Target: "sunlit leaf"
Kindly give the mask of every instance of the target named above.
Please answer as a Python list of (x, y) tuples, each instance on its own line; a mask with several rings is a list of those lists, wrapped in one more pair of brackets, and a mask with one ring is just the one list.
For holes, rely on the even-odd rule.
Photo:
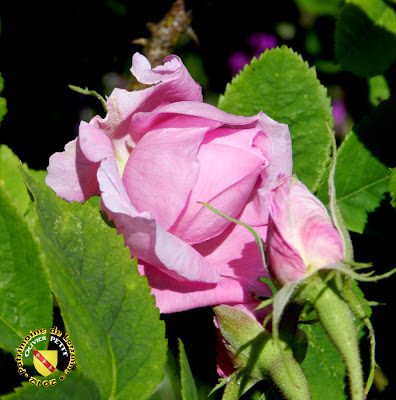
[(13, 205), (12, 198), (5, 189), (4, 185), (0, 185), (0, 306), (0, 345), (15, 356), (15, 350), (28, 334), (28, 330), (32, 330), (51, 327), (52, 322), (52, 312), (53, 302), (40, 254), (40, 249), (33, 236), (27, 224), (19, 214)]
[(164, 337), (164, 325), (159, 319), (159, 314), (145, 277), (138, 275), (136, 260), (131, 260), (130, 253), (124, 246), (123, 239), (101, 219), (99, 211), (88, 203), (83, 205), (76, 203), (70, 204), (58, 198), (50, 188), (34, 181), (27, 173), (23, 171), (24, 180), (35, 198), (38, 220), (36, 227), (45, 259), (51, 286), (59, 304), (64, 322), (75, 347), (77, 365), (90, 380), (94, 382), (102, 398), (127, 399), (146, 399), (162, 379), (166, 355), (166, 341)]

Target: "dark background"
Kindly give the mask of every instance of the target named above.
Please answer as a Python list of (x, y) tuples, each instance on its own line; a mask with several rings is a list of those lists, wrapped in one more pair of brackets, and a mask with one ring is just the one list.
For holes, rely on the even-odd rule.
[[(0, 39), (0, 70), (5, 82), (5, 88), (1, 95), (7, 99), (8, 112), (0, 126), (0, 142), (8, 145), (21, 159), (34, 169), (46, 169), (50, 155), (57, 151), (62, 151), (65, 144), (76, 136), (80, 119), (89, 115), (103, 112), (97, 99), (75, 93), (68, 88), (68, 84), (89, 88), (108, 96), (111, 91), (109, 84), (105, 84), (103, 78), (109, 72), (117, 73), (127, 84), (132, 53), (143, 50), (141, 46), (130, 44), (131, 40), (149, 35), (145, 25), (147, 21), (158, 22), (173, 3), (168, 0), (138, 2), (122, 0), (70, 0), (66, 2), (32, 2), (0, 1), (1, 30)], [(204, 87), (205, 98), (215, 102), (217, 95), (223, 92), (231, 77), (228, 59), (236, 50), (246, 50), (246, 37), (252, 32), (276, 32), (276, 22), (288, 22), (294, 25), (296, 33), (291, 41), (277, 36), (278, 44), (288, 44), (312, 65), (318, 57), (329, 60), (333, 59), (333, 37), (335, 21), (333, 17), (319, 17), (310, 22), (303, 22), (301, 13), (292, 1), (265, 2), (248, 0), (231, 6), (229, 1), (187, 1), (187, 8), (193, 11), (192, 26), (200, 42), (199, 47), (191, 40), (175, 51), (179, 55), (196, 54), (202, 61), (204, 72), (196, 78)], [(174, 345), (177, 336), (183, 338), (195, 375), (216, 381), (212, 313), (210, 309), (203, 309), (163, 317), (167, 322), (170, 343)], [(388, 304), (374, 308), (373, 323), (377, 336), (377, 358), (391, 382), (385, 393), (377, 396), (374, 389), (370, 398), (386, 398), (394, 389), (394, 343), (393, 322), (396, 308), (394, 292), (395, 277), (378, 283), (362, 285), (368, 299)], [(396, 218), (387, 198), (380, 209), (370, 216), (366, 235), (353, 234), (357, 261), (373, 261), (379, 274), (396, 265), (394, 253)], [(329, 74), (319, 70), (318, 77), (325, 86), (339, 85), (343, 90), (351, 120), (357, 122), (370, 111), (366, 81), (347, 73)], [(320, 38), (322, 50), (314, 55), (307, 52), (304, 44), (307, 32), (315, 31)], [(386, 75), (394, 93), (395, 78), (394, 66)], [(209, 364), (213, 370), (206, 370)]]

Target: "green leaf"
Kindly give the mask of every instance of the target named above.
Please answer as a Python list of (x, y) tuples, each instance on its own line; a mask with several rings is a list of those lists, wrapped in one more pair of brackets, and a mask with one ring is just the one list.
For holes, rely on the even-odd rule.
[(315, 69), (308, 66), (299, 55), (285, 46), (264, 52), (258, 60), (254, 59), (227, 87), (224, 95), (219, 98), (219, 107), (223, 110), (233, 114), (246, 115), (253, 115), (261, 110), (276, 121), (288, 124), (292, 138), (294, 173), (313, 191), (319, 186), (329, 161), (330, 143), (326, 126), (326, 119), (333, 125), (333, 118), (330, 103), (326, 90), (317, 79)]
[(164, 337), (164, 324), (159, 319), (159, 313), (145, 277), (141, 277), (138, 272), (136, 259), (132, 261), (129, 251), (124, 246), (123, 239), (101, 219), (99, 211), (89, 204), (68, 203), (57, 197), (51, 189), (34, 181), (26, 172), (22, 171), (24, 179), (36, 202), (36, 210), (38, 217), (36, 228), (45, 257), (51, 286), (59, 304), (64, 322), (76, 350), (76, 360), (79, 368), (97, 387), (102, 399), (145, 399), (153, 392), (156, 386), (162, 379), (166, 355), (166, 341)]
[(389, 187), (388, 187), (390, 195), (391, 195), (391, 204), (395, 209), (396, 207), (396, 167), (391, 170), (391, 177), (389, 183)]
[(179, 368), (171, 350), (168, 350), (167, 357), (167, 361), (165, 365), (164, 372), (164, 378), (160, 384), (156, 388), (152, 395), (150, 396), (149, 400), (182, 400), (181, 389), (181, 383), (179, 377)]
[(93, 196), (88, 199), (87, 201), (93, 206), (100, 210), (101, 210), (101, 197), (97, 195), (98, 196)]
[[(372, 155), (372, 154), (359, 139), (357, 135), (352, 132), (346, 138), (339, 151), (335, 180), (337, 193), (337, 200), (348, 230), (362, 234), (367, 222), (368, 214), (376, 209), (380, 204), (387, 190), (389, 179), (389, 169)], [(317, 196), (326, 204), (328, 203), (327, 191), (323, 185)]]
[(390, 97), (390, 90), (386, 80), (383, 75), (379, 75), (373, 77), (368, 80), (369, 88), (369, 98), (370, 102), (373, 106), (377, 106), (383, 101)]
[(295, 2), (301, 10), (314, 14), (321, 15), (325, 15), (336, 16), (339, 10), (343, 4), (343, 0), (295, 0)]
[[(396, 98), (391, 98), (381, 103), (368, 117), (363, 119), (345, 139), (339, 149), (335, 177), (337, 200), (348, 230), (363, 234), (368, 218), (368, 214), (376, 209), (384, 198), (387, 191), (390, 177), (390, 172), (387, 166), (394, 162), (394, 156), (393, 147), (385, 145), (392, 142), (396, 116), (395, 112)], [(328, 204), (327, 182), (325, 180), (317, 195), (324, 204)]]
[[(5, 98), (0, 97), (0, 124), (3, 119), (3, 118), (7, 111), (7, 103)], [(0, 93), (1, 93), (4, 87), (4, 81), (0, 73)], [(0, 27), (1, 29), (1, 25)]]
[(349, 398), (345, 393), (346, 375), (346, 371), (343, 363), (337, 351), (330, 342), (326, 335), (319, 324), (305, 324), (300, 327), (306, 334), (308, 338), (308, 347), (306, 356), (302, 364), (303, 369), (307, 377), (311, 390), (312, 400), (341, 400)]
[(0, 184), (5, 190), (13, 201), (14, 207), (19, 211), (20, 215), (24, 215), (29, 208), (31, 202), (25, 185), (19, 173), (20, 159), (5, 145), (0, 145)]
[(337, 61), (347, 70), (361, 77), (368, 77), (381, 74), (389, 68), (396, 58), (396, 14), (394, 9), (383, 0), (348, 0), (342, 10), (336, 25), (335, 36), (335, 53)]
[[(20, 174), (19, 169), (21, 162), (17, 156), (5, 145), (0, 145), (0, 187), (3, 187), (12, 201), (13, 205), (21, 216), (28, 217), (28, 213), (32, 218), (32, 202), (25, 184)], [(29, 169), (26, 164), (23, 164), (24, 168), (32, 175), (35, 180), (44, 183), (45, 177), (47, 175), (47, 171), (38, 171)]]
[(194, 379), (192, 374), (182, 341), (179, 338), (179, 358), (180, 370), (181, 386), (182, 400), (198, 400), (198, 394)]
[(6, 191), (4, 185), (0, 185), (0, 299), (0, 340), (1, 346), (9, 351), (15, 356), (15, 350), (28, 334), (28, 330), (32, 330), (51, 327), (52, 322), (52, 313), (53, 301), (40, 255), (40, 250), (27, 224), (18, 213), (12, 203), (11, 198)]
[[(59, 400), (80, 399), (99, 400), (100, 398), (99, 392), (94, 382), (85, 377), (81, 372), (77, 372), (73, 369), (62, 383), (57, 380), (57, 384), (54, 386), (49, 386), (45, 388), (41, 387), (39, 388), (27, 382), (22, 382), (22, 386), (17, 387), (14, 392), (8, 394), (2, 397), (3, 400), (41, 400), (43, 397), (43, 392), (45, 389), (45, 400)], [(48, 378), (52, 378), (55, 377), (61, 373), (57, 371)], [(43, 380), (42, 376), (38, 377), (38, 379)]]

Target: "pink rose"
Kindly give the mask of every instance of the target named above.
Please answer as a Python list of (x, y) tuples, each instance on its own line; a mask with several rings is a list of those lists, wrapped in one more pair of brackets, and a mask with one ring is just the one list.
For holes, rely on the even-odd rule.
[(241, 226), (236, 226), (202, 206), (198, 201), (207, 202), (228, 215), (238, 218), (251, 225), (265, 237), (268, 213), (257, 196), (258, 189), (266, 191), (271, 189), (280, 174), (291, 174), (292, 165), (291, 142), (287, 126), (274, 121), (262, 113), (251, 117), (233, 116), (202, 102), (201, 88), (193, 80), (179, 58), (175, 56), (165, 57), (164, 64), (153, 69), (145, 57), (138, 53), (133, 56), (131, 71), (140, 82), (153, 85), (143, 90), (130, 92), (116, 88), (107, 100), (108, 115), (103, 119), (96, 115), (89, 123), (81, 122), (78, 138), (65, 146), (65, 151), (51, 156), (46, 183), (61, 197), (68, 201), (83, 202), (93, 195), (101, 195), (102, 207), (124, 238), (132, 256), (138, 257), (140, 273), (146, 275), (161, 312), (167, 313), (223, 303), (231, 304), (251, 302), (257, 296), (269, 294), (267, 287), (257, 279), (265, 274), (258, 250), (250, 233)]
[(316, 271), (344, 259), (343, 244), (341, 236), (335, 227), (324, 206), (303, 184), (294, 177), (288, 177), (280, 180), (279, 184), (267, 197), (270, 213), (266, 246), (266, 250), (270, 272), (277, 281), (283, 285), (289, 282), (299, 280)]

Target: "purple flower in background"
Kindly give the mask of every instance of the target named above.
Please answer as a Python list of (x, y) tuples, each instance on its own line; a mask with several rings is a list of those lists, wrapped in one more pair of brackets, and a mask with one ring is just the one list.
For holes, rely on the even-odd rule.
[(343, 98), (339, 97), (332, 99), (331, 104), (333, 109), (334, 123), (336, 133), (341, 135), (345, 134), (348, 130), (347, 117), (347, 112), (345, 102)]
[(341, 98), (337, 98), (332, 100), (332, 104), (334, 120), (336, 125), (342, 124), (346, 118), (347, 114), (346, 113), (346, 109), (344, 100)]
[(267, 33), (254, 33), (249, 36), (247, 40), (247, 44), (252, 48), (254, 57), (257, 57), (267, 49), (270, 49), (276, 47), (277, 43), (276, 37), (272, 35)]
[(247, 38), (246, 43), (251, 48), (250, 52), (242, 52), (244, 51), (234, 52), (229, 59), (229, 64), (231, 69), (232, 77), (239, 73), (240, 69), (241, 71), (245, 65), (250, 63), (250, 62), (253, 57), (257, 57), (267, 49), (270, 49), (276, 47), (277, 43), (275, 36), (267, 33), (253, 33)]
[(251, 57), (249, 57), (246, 53), (242, 52), (237, 52), (233, 54), (232, 54), (229, 59), (229, 64), (231, 68), (232, 74), (232, 76), (235, 76), (239, 71), (243, 69), (244, 65), (250, 63)]

